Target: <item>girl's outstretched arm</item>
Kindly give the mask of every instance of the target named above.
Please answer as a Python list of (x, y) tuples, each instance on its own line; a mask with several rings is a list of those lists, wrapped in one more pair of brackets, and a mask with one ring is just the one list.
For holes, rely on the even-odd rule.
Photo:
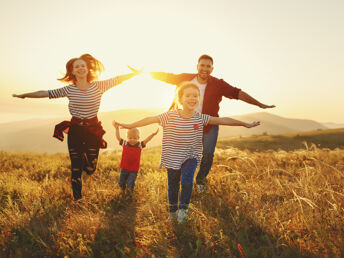
[(152, 117), (147, 117), (138, 121), (129, 124), (119, 123), (118, 123), (121, 127), (129, 129), (138, 127), (142, 127), (147, 125), (155, 123), (159, 123), (160, 121), (158, 117), (159, 116), (150, 116)]
[(44, 98), (48, 97), (48, 91), (40, 90), (42, 91), (38, 91), (29, 93), (19, 94), (20, 95), (15, 94), (12, 94), (12, 97), (23, 98), (21, 99), (28, 98)]
[(233, 119), (228, 117), (213, 117), (211, 116), (208, 123), (210, 124), (219, 125), (236, 126), (243, 126), (247, 128), (255, 127), (256, 126), (260, 125), (260, 121), (256, 121), (251, 123), (246, 123), (242, 121)]

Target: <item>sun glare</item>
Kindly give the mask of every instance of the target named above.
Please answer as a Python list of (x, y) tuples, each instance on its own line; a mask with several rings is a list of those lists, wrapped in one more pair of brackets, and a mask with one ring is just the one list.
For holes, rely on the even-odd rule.
[(116, 86), (116, 88), (110, 90), (103, 95), (100, 111), (105, 112), (121, 109), (134, 108), (168, 108), (172, 102), (174, 95), (175, 86), (167, 84), (163, 82), (152, 79), (150, 75), (148, 70), (136, 77), (129, 80), (120, 85)]

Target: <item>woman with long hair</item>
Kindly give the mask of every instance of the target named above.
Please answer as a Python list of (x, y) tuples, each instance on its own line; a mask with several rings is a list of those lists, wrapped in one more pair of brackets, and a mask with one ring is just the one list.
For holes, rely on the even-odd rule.
[(68, 131), (68, 147), (71, 164), (71, 181), (74, 199), (77, 202), (82, 196), (81, 192), (82, 186), (81, 175), (83, 170), (90, 175), (95, 172), (97, 164), (99, 149), (106, 147), (106, 143), (103, 139), (104, 131), (97, 117), (101, 100), (102, 94), (113, 87), (139, 74), (141, 71), (136, 71), (129, 74), (117, 76), (108, 80), (98, 81), (98, 76), (104, 69), (103, 64), (98, 60), (89, 54), (84, 54), (79, 57), (70, 59), (66, 65), (66, 72), (64, 76), (58, 80), (70, 84), (61, 88), (50, 90), (43, 90), (29, 93), (19, 94), (13, 94), (12, 97), (25, 98), (56, 98), (67, 97), (69, 100), (69, 111), (72, 116), (71, 121), (65, 121), (55, 126), (54, 136), (62, 141), (64, 132)]

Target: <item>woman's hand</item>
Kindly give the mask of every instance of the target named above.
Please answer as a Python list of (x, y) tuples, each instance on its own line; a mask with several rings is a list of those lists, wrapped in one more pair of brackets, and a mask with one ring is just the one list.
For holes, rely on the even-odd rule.
[(251, 123), (246, 123), (245, 127), (248, 128), (250, 128), (255, 127), (260, 125), (260, 121), (255, 121)]
[(138, 75), (143, 73), (144, 68), (143, 68), (139, 70), (136, 69), (130, 66), (127, 67), (135, 74)]
[(24, 99), (26, 96), (25, 94), (21, 94), (17, 95), (18, 94), (12, 94), (12, 97), (15, 97)]

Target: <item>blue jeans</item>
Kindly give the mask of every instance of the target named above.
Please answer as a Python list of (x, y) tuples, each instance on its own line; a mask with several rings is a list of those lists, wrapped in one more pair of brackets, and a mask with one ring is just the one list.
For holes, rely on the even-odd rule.
[(127, 185), (131, 190), (133, 190), (137, 176), (138, 171), (130, 171), (123, 169), (121, 169), (120, 177), (119, 181), (119, 185), (123, 191), (124, 190), (125, 190)]
[(218, 125), (212, 125), (211, 130), (206, 133), (203, 134), (203, 149), (202, 158), (200, 166), (200, 168), (196, 177), (196, 184), (200, 184), (204, 185), (207, 181), (206, 177), (207, 177), (211, 168), (213, 162), (213, 158), (217, 141), (219, 128)]
[(182, 165), (181, 169), (177, 170), (171, 169), (167, 169), (168, 179), (168, 190), (169, 208), (170, 212), (176, 212), (178, 209), (178, 204), (180, 185), (181, 183), (181, 188), (179, 209), (187, 209), (189, 205), (192, 193), (193, 183), (194, 174), (197, 167), (197, 160), (194, 158), (186, 160)]

